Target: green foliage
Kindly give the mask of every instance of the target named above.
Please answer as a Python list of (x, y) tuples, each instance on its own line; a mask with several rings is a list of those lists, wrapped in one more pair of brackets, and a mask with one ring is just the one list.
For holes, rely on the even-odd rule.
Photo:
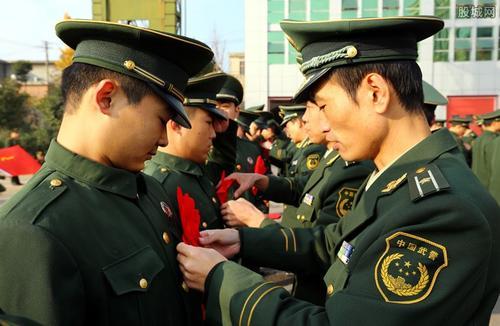
[(13, 63), (11, 67), (13, 73), (18, 81), (25, 82), (27, 81), (27, 77), (28, 73), (32, 70), (32, 66), (31, 62), (27, 61), (20, 60)]
[(25, 123), (25, 119), (28, 114), (28, 102), (29, 96), (23, 93), (19, 93), (19, 89), (20, 85), (16, 82), (11, 80), (6, 79), (0, 83), (0, 128), (7, 129), (22, 128)]

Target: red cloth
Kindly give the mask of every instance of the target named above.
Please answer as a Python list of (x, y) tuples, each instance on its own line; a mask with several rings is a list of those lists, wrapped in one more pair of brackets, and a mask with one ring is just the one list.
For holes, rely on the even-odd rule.
[(223, 171), (221, 175), (221, 180), (219, 186), (216, 191), (217, 196), (221, 204), (225, 204), (228, 200), (228, 194), (230, 187), (234, 184), (235, 180), (231, 179), (225, 179), (225, 171)]
[(266, 174), (267, 170), (267, 169), (266, 165), (261, 155), (260, 154), (257, 158), (256, 163), (254, 167), (254, 172), (262, 175)]
[(36, 160), (19, 145), (9, 147), (0, 149), (0, 170), (2, 170), (9, 175), (13, 176), (24, 175), (28, 175), (33, 174), (37, 172), (41, 166), (37, 160)]
[(199, 211), (195, 207), (195, 203), (194, 199), (189, 196), (189, 194), (183, 194), (181, 188), (177, 186), (177, 199), (180, 217), (183, 231), (182, 240), (185, 243), (194, 246), (200, 246), (199, 240), (200, 234), (199, 228), (200, 222), (200, 215)]
[(270, 219), (279, 219), (281, 216), (281, 214), (277, 213), (269, 213), (268, 216)]

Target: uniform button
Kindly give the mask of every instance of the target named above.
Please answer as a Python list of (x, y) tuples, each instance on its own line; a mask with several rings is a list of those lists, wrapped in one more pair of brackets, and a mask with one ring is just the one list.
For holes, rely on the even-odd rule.
[(163, 232), (163, 235), (162, 236), (165, 243), (168, 244), (170, 243), (170, 238), (167, 232)]
[(300, 220), (302, 218), (300, 217), (302, 216), (298, 215), (296, 216), (297, 220)]
[(208, 224), (205, 222), (203, 222), (202, 225), (203, 228), (207, 228)]
[(148, 284), (147, 280), (145, 278), (141, 278), (139, 282), (139, 286), (143, 289), (147, 288)]
[(56, 179), (52, 179), (50, 182), (50, 186), (53, 187), (58, 187), (62, 185), (62, 181), (60, 179), (54, 178)]
[(185, 292), (189, 292), (189, 288), (185, 282), (183, 280), (182, 285), (182, 287)]
[(162, 168), (159, 170), (163, 173), (167, 172), (169, 170), (166, 168)]
[(327, 288), (327, 293), (329, 296), (333, 294), (334, 290), (334, 288), (333, 284), (330, 283)]
[(217, 201), (215, 197), (212, 197), (212, 199), (213, 203), (217, 203)]

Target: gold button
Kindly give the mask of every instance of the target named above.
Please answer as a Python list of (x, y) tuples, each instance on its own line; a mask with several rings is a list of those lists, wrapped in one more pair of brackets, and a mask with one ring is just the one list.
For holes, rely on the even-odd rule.
[(303, 221), (305, 221), (305, 217), (303, 214), (301, 217), (302, 222)]
[(356, 48), (354, 46), (350, 46), (347, 50), (347, 54), (348, 58), (352, 58), (356, 56), (358, 52)]
[(122, 64), (124, 65), (126, 69), (131, 70), (135, 69), (135, 62), (131, 60), (127, 60)]
[(165, 243), (168, 244), (170, 243), (170, 238), (167, 232), (163, 232), (163, 236), (162, 236)]
[(183, 280), (182, 285), (182, 287), (185, 292), (189, 292), (189, 288), (185, 282)]
[(162, 168), (159, 170), (163, 173), (167, 172), (169, 170), (166, 168)]
[(330, 283), (327, 288), (327, 293), (328, 295), (332, 295), (334, 291), (334, 287), (333, 284)]
[(213, 203), (217, 203), (217, 201), (215, 197), (212, 197), (212, 199)]
[(51, 187), (58, 187), (62, 185), (62, 181), (61, 180), (56, 178), (57, 179), (52, 179), (50, 182)]
[(203, 222), (202, 225), (203, 228), (207, 228), (208, 224), (205, 222)]
[(143, 289), (147, 288), (148, 284), (147, 280), (145, 278), (141, 278), (139, 282), (139, 286)]
[(297, 220), (300, 220), (301, 216), (299, 215), (297, 215), (296, 219), (297, 217)]

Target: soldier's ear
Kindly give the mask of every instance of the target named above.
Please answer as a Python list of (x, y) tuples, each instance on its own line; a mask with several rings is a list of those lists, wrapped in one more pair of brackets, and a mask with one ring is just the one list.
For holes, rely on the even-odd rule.
[(380, 114), (384, 113), (388, 109), (391, 98), (391, 87), (385, 78), (380, 75), (376, 73), (369, 73), (364, 79), (361, 85), (358, 89), (357, 97), (362, 96), (367, 100), (368, 104), (372, 106), (375, 111)]
[(117, 92), (118, 86), (116, 82), (112, 80), (108, 79), (104, 79), (99, 82), (95, 87), (95, 91), (94, 93), (93, 100), (95, 104), (99, 109), (103, 113), (109, 115), (111, 107), (112, 97)]
[(171, 130), (175, 132), (179, 133), (183, 127), (179, 124), (173, 120), (171, 118), (167, 123), (167, 129)]

